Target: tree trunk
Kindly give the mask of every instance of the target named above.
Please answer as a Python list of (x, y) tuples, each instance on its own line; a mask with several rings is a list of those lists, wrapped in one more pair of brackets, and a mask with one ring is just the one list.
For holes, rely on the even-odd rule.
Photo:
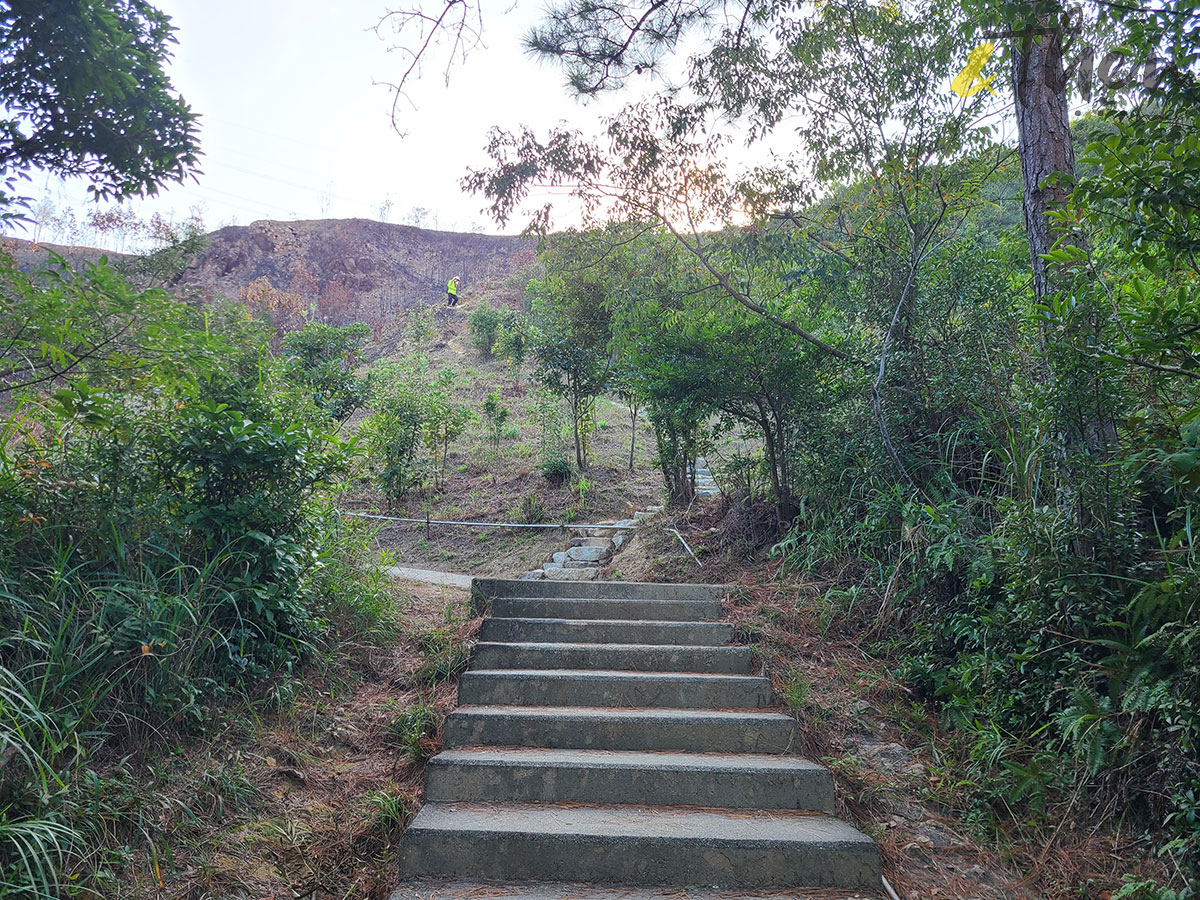
[[(1067, 76), (1064, 70), (1060, 28), (1064, 15), (1060, 7), (1055, 14), (1026, 25), (1049, 33), (1018, 39), (1012, 57), (1012, 77), (1018, 132), (1018, 150), (1024, 185), (1024, 209), (1036, 301), (1042, 304), (1057, 291), (1067, 288), (1066, 279), (1043, 257), (1071, 228), (1070, 223), (1051, 220), (1047, 214), (1065, 209), (1074, 183), (1075, 160), (1069, 125)], [(1055, 449), (1054, 480), (1057, 503), (1084, 532), (1073, 541), (1076, 555), (1092, 557), (1095, 542), (1090, 532), (1107, 525), (1102, 510), (1099, 516), (1083, 493), (1086, 482), (1102, 464), (1116, 438), (1115, 424), (1098, 395), (1103, 390), (1094, 366), (1080, 364), (1087, 354), (1077, 346), (1085, 342), (1085, 333), (1100, 327), (1094, 316), (1076, 324), (1069, 338), (1047, 336), (1045, 351), (1048, 368), (1046, 379), (1064, 399), (1053, 406), (1060, 445)]]
[[(1063, 64), (1061, 35), (1056, 27), (1061, 17), (1061, 10), (1058, 17), (1037, 22), (1051, 33), (1016, 39), (1012, 56), (1012, 78), (1018, 133), (1018, 150), (1024, 185), (1024, 208), (1036, 300), (1041, 304), (1056, 288), (1054, 274), (1043, 257), (1066, 229), (1048, 218), (1047, 213), (1065, 208), (1074, 178), (1075, 161), (1069, 126), (1066, 77)], [(1051, 176), (1057, 176), (1051, 184), (1046, 183)]]
[(631, 418), (631, 440), (628, 469), (632, 472), (634, 468), (636, 439), (636, 428), (639, 405), (632, 403), (630, 404)]
[(581, 430), (582, 426), (583, 406), (579, 388), (573, 385), (571, 400), (572, 424), (573, 437), (578, 471), (582, 473), (586, 468), (583, 450)]

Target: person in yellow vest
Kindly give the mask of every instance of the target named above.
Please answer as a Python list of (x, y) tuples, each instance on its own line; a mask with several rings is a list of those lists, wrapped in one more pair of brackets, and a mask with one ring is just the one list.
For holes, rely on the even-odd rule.
[(453, 307), (457, 305), (458, 299), (458, 287), (460, 279), (457, 275), (450, 279), (447, 286), (447, 303), (449, 307)]

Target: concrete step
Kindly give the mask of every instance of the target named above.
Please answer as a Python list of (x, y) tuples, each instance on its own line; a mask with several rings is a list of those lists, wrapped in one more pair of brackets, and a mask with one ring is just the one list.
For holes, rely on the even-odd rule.
[[(479, 639), (486, 642), (520, 643), (524, 642), (649, 644), (656, 645), (716, 646), (729, 644), (733, 637), (733, 627), (726, 623), (698, 622), (559, 619), (555, 618), (486, 618), (482, 624)], [(542, 582), (525, 582), (536, 585)]]
[(429, 761), (425, 771), (424, 794), (426, 802), (570, 802), (600, 804), (682, 805), (734, 809), (786, 809), (830, 813), (834, 810), (833, 781), (828, 769), (798, 757), (774, 755), (734, 755), (620, 751), (469, 748), (445, 751)]
[(699, 599), (716, 600), (724, 595), (728, 588), (724, 585), (618, 582), (603, 581), (585, 585), (561, 585), (537, 583), (511, 579), (475, 578), (472, 582), (472, 592), (486, 598), (513, 597), (562, 597), (585, 598), (649, 599), (654, 600)]
[(664, 645), (540, 643), (507, 643), (479, 642), (473, 649), (471, 667), (477, 669), (594, 669), (641, 671), (691, 672), (718, 674), (748, 675), (753, 669), (753, 654), (748, 646), (697, 647)]
[(773, 705), (770, 679), (748, 676), (592, 670), (468, 670), (460, 676), (457, 701), (463, 705), (559, 706), (576, 707), (703, 709), (761, 709)]
[(597, 578), (598, 571), (597, 567), (582, 564), (578, 567), (567, 567), (568, 564), (561, 564), (545, 563), (542, 570), (544, 579), (554, 581), (574, 583), (585, 582)]
[[(503, 882), (492, 879), (464, 879), (440, 877), (405, 878), (397, 887), (389, 900), (533, 900), (764, 900), (764, 892), (760, 890), (733, 891), (709, 886), (689, 885), (684, 892), (679, 885), (647, 886), (583, 884), (558, 881), (533, 883)], [(819, 888), (769, 892), (773, 900), (878, 900), (882, 895), (878, 888), (852, 892)]]
[(609, 598), (497, 598), (492, 601), (490, 616), (501, 618), (544, 618), (557, 619), (663, 621), (715, 621), (723, 615), (721, 603), (709, 600), (633, 600)]
[(752, 753), (773, 754), (789, 752), (793, 746), (795, 723), (789, 716), (770, 712), (741, 712), (710, 710), (577, 708), (517, 706), (461, 706), (445, 719), (443, 746), (447, 749), (472, 746), (538, 747), (552, 749), (586, 749), (650, 751), (675, 750), (698, 753)]
[(407, 875), (453, 874), (458, 877), (485, 877), (503, 880), (551, 880), (568, 873), (576, 881), (639, 884), (700, 884), (742, 888), (791, 887), (865, 888), (879, 885), (882, 873), (879, 846), (844, 822), (829, 817), (794, 812), (748, 813), (668, 807), (613, 807), (500, 804), (426, 803), (404, 834), (400, 866)]

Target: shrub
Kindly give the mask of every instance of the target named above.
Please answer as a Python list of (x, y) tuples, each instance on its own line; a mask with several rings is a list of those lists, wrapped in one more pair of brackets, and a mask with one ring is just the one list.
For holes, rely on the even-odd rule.
[(529, 345), (529, 332), (525, 318), (510, 310), (505, 310), (498, 325), (491, 349), (492, 354), (506, 360), (512, 369), (518, 369), (524, 361)]
[(529, 493), (524, 496), (520, 502), (510, 511), (510, 515), (519, 523), (526, 524), (539, 524), (545, 520), (546, 510), (542, 497), (535, 493)]
[[(263, 331), (219, 306), (203, 321), (188, 307), (151, 294), (135, 296), (101, 265), (79, 284), (59, 270), (49, 295), (27, 311), (54, 319), (68, 294), (76, 319), (104, 328), (132, 309), (137, 317), (119, 341), (91, 345), (87, 377), (54, 383), (56, 394), (9, 405), (0, 430), (0, 743), (15, 750), (0, 763), (0, 881), (20, 895), (56, 896), (57, 867), (78, 841), (69, 817), (83, 819), (76, 768), (102, 734), (119, 745), (145, 731), (196, 730), (212, 719), (211, 704), (291, 666), (336, 626), (369, 631), (393, 618), (385, 591), (361, 567), (370, 529), (344, 524), (324, 495), (346, 469), (350, 450), (335, 436), (330, 415), (313, 402), (313, 390), (266, 353)], [(235, 781), (221, 781), (213, 791), (236, 790)], [(36, 278), (18, 287), (38, 294)]]
[(337, 327), (310, 321), (303, 329), (286, 335), (281, 345), (289, 355), (286, 364), (287, 371), (312, 390), (314, 402), (338, 422), (343, 421), (364, 404), (367, 394), (367, 382), (354, 374), (354, 368), (363, 361), (362, 347), (370, 333), (370, 326), (361, 322), (342, 327)]
[(539, 468), (542, 475), (552, 486), (560, 486), (566, 483), (570, 477), (572, 471), (570, 463), (565, 457), (553, 457), (542, 461)]
[(502, 405), (499, 391), (491, 391), (487, 396), (483, 405), (483, 412), (488, 428), (493, 454), (498, 454), (500, 440), (504, 433), (504, 428), (509, 416), (509, 409)]
[(470, 314), (468, 318), (468, 323), (471, 345), (482, 354), (488, 357), (493, 356), (497, 333), (502, 320), (502, 314), (500, 310), (485, 302), (477, 306)]

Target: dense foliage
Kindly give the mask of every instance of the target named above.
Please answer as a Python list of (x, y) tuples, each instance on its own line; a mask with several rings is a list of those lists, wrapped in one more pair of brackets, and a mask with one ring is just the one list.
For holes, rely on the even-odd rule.
[(0, 126), (0, 176), (8, 181), (0, 197), (0, 217), (12, 216), (15, 179), (34, 167), (89, 179), (91, 191), (99, 198), (154, 193), (165, 180), (181, 181), (198, 170), (197, 117), (173, 89), (165, 70), (175, 38), (169, 18), (145, 0), (6, 0), (0, 4), (0, 97), (4, 110)]
[[(955, 96), (941, 79), (964, 64), (961, 36), (986, 25), (1036, 25), (1052, 36), (1012, 47), (1014, 89), (1034, 95), (1056, 60), (1056, 5), (886, 5), (826, 3), (816, 15), (782, 5), (751, 4), (739, 27), (713, 28), (690, 68), (689, 88), (628, 106), (594, 142), (575, 132), (493, 134), (493, 168), (472, 173), (467, 184), (491, 196), (500, 219), (515, 213), (534, 183), (568, 186), (600, 220), (615, 213), (627, 224), (595, 228), (586, 265), (578, 244), (547, 243), (545, 265), (601, 287), (587, 303), (605, 308), (622, 391), (646, 404), (672, 503), (689, 502), (688, 473), (710, 427), (751, 437), (762, 454), (726, 461), (727, 483), (773, 503), (782, 530), (775, 556), (790, 567), (839, 576), (826, 602), (886, 652), (957, 733), (961, 780), (943, 800), (988, 827), (1079, 813), (1081, 802), (1104, 827), (1147, 829), (1187, 897), (1200, 870), (1200, 578), (1194, 522), (1200, 509), (1200, 278), (1195, 185), (1200, 18), (1187, 3), (1151, 10), (1104, 8), (1083, 21), (1099, 40), (1131, 57), (1156, 53), (1169, 64), (1157, 84), (1107, 85), (1090, 114), (1077, 119), (1066, 150), (1021, 140), (1016, 151), (991, 139), (987, 92)], [(606, 19), (587, 3), (557, 6), (530, 39), (533, 49), (564, 60), (574, 89), (588, 94), (653, 67), (690, 25), (703, 20), (706, 4), (655, 4), (645, 19)], [(741, 117), (754, 141), (799, 112), (807, 159), (733, 176), (709, 127), (717, 114)], [(1080, 165), (1030, 184), (1052, 150)], [(747, 211), (757, 214), (752, 226), (705, 231), (698, 221), (728, 221)], [(548, 212), (538, 208), (531, 225), (544, 228)]]
[(335, 435), (326, 391), (314, 389), (314, 377), (296, 378), (295, 359), (276, 360), (268, 350), (270, 332), (239, 309), (197, 310), (158, 291), (132, 288), (104, 262), (75, 269), (54, 258), (45, 270), (25, 275), (5, 260), (2, 288), (13, 327), (6, 343), (6, 389), (0, 441), (0, 740), (5, 748), (0, 798), (0, 894), (54, 896), (58, 872), (93, 819), (68, 814), (78, 799), (80, 765), (106, 743), (119, 747), (153, 730), (203, 728), (221, 698), (240, 695), (268, 676), (287, 671), (340, 629), (370, 630), (387, 624), (385, 595), (353, 574), (368, 537), (343, 524), (327, 497), (347, 467), (350, 447)]

